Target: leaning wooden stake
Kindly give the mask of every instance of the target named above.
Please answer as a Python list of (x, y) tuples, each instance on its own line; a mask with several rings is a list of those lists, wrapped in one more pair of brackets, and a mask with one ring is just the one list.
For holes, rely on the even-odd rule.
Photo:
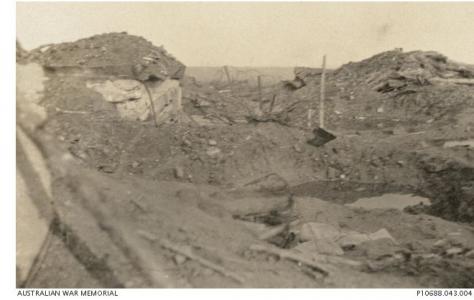
[(325, 100), (325, 75), (326, 59), (326, 55), (323, 56), (322, 69), (321, 79), (320, 88), (320, 108), (319, 121), (320, 128), (324, 128), (324, 120)]
[(258, 93), (259, 107), (262, 112), (263, 106), (262, 100), (263, 102), (262, 95), (262, 90), (261, 79), (261, 75), (258, 75), (257, 78), (258, 89)]
[(224, 67), (224, 71), (229, 85), (233, 84), (232, 83), (232, 79), (230, 75), (230, 73), (228, 69), (228, 66), (224, 66), (223, 69)]
[(308, 110), (307, 121), (307, 125), (308, 129), (311, 129), (312, 127), (312, 119), (313, 109), (310, 107)]
[(250, 250), (255, 251), (264, 252), (276, 255), (281, 258), (289, 260), (305, 265), (318, 272), (325, 276), (329, 276), (329, 272), (316, 264), (316, 263), (306, 258), (291, 252), (287, 250), (269, 246), (255, 244), (250, 246)]
[(172, 243), (172, 242), (164, 238), (159, 238), (152, 234), (146, 231), (141, 230), (136, 233), (140, 236), (150, 241), (159, 243), (158, 244), (162, 247), (182, 255), (192, 260), (196, 261), (202, 265), (219, 273), (234, 280), (239, 283), (243, 283), (245, 281), (242, 277), (235, 273), (227, 270), (223, 267), (195, 254), (190, 247), (187, 247)]
[(148, 87), (145, 82), (146, 81), (140, 81), (143, 85), (147, 93), (150, 105), (150, 108), (151, 110), (154, 123), (154, 126), (157, 127), (158, 127), (156, 111), (155, 108), (152, 95)]

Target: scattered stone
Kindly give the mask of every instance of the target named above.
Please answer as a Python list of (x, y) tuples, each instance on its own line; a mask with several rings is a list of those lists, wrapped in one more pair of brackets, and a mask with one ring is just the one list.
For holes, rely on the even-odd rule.
[(452, 248), (451, 248), (447, 250), (446, 251), (446, 255), (451, 256), (458, 255), (462, 253), (464, 251), (463, 248), (458, 247), (454, 247)]
[(388, 239), (394, 242), (396, 242), (396, 241), (385, 228), (383, 228), (371, 234), (369, 234), (369, 238), (372, 240)]
[(421, 258), (422, 257), (425, 259), (440, 259), (440, 256), (438, 254), (432, 253), (428, 253), (426, 254), (421, 254)]
[(452, 246), (463, 247), (468, 243), (468, 238), (459, 232), (452, 232), (447, 234), (447, 239)]
[(337, 241), (340, 246), (345, 250), (349, 250), (361, 244), (362, 243), (370, 240), (369, 235), (353, 231), (346, 234), (339, 239)]
[(312, 253), (316, 252), (321, 254), (334, 255), (342, 255), (345, 253), (340, 246), (336, 243), (330, 239), (317, 239), (319, 240), (310, 241), (298, 244), (296, 247), (292, 248), (302, 253)]
[(371, 240), (364, 242), (357, 247), (360, 249), (364, 255), (371, 259), (376, 259), (385, 256), (390, 256), (400, 249), (392, 240), (387, 238), (382, 238), (384, 239)]
[(38, 50), (40, 50), (40, 52), (45, 53), (49, 48), (50, 50), (50, 45), (42, 47)]
[(176, 179), (183, 179), (184, 177), (184, 171), (183, 167), (179, 166), (176, 166), (174, 169), (174, 175)]
[(182, 142), (184, 146), (191, 147), (192, 145), (192, 144), (188, 139), (184, 138), (183, 138)]
[(329, 180), (330, 179), (336, 178), (338, 170), (334, 168), (330, 167), (328, 167), (326, 171), (326, 176)]
[(272, 173), (265, 176), (252, 181), (244, 185), (246, 189), (259, 191), (266, 192), (278, 193), (286, 191), (288, 184), (284, 178), (279, 175), (275, 173)]
[(300, 240), (303, 241), (327, 240), (337, 241), (341, 234), (339, 229), (329, 224), (323, 223), (310, 222), (303, 224), (300, 233)]
[(200, 99), (197, 104), (198, 107), (209, 107), (213, 105), (208, 101)]
[(269, 255), (267, 258), (267, 261), (270, 263), (274, 263), (278, 262), (278, 257), (277, 257), (273, 255)]
[(178, 254), (176, 254), (173, 258), (174, 261), (176, 265), (180, 265), (184, 263), (185, 261), (186, 263), (187, 258), (185, 256)]
[(124, 283), (124, 287), (127, 288), (134, 288), (139, 286), (139, 282), (138, 284), (137, 280), (131, 279), (132, 280), (128, 280)]
[(132, 168), (136, 168), (141, 164), (137, 161), (134, 161), (132, 164)]
[(344, 253), (343, 249), (336, 243), (333, 241), (329, 239), (322, 239), (312, 242), (315, 246), (317, 252), (322, 254), (335, 255), (343, 255)]
[(433, 247), (438, 248), (446, 248), (450, 244), (448, 240), (444, 239), (443, 239), (436, 241), (433, 245)]
[(207, 151), (206, 152), (207, 155), (211, 157), (214, 157), (220, 154), (221, 152), (222, 151), (218, 148), (213, 146), (214, 147), (209, 147)]
[(92, 89), (97, 92), (100, 93), (107, 102), (118, 103), (133, 100), (141, 99), (146, 92), (141, 83), (135, 80), (121, 79), (117, 80), (108, 80), (104, 82), (87, 82), (87, 87)]
[[(117, 111), (121, 117), (130, 120), (134, 120), (146, 121), (153, 117), (158, 124), (169, 120), (173, 120), (182, 109), (181, 102), (181, 88), (178, 80), (168, 79), (157, 82), (148, 83), (146, 88), (140, 81), (128, 79), (100, 80), (93, 79), (87, 82), (86, 86), (91, 89), (101, 94), (105, 101), (115, 104)], [(150, 100), (148, 96), (148, 91), (151, 93), (154, 111), (150, 105)]]
[(115, 167), (110, 165), (99, 165), (97, 169), (102, 172), (107, 173), (114, 173), (115, 171)]
[(216, 141), (212, 139), (211, 138), (208, 142), (209, 145), (212, 146), (216, 146), (217, 145), (217, 141)]
[(204, 268), (202, 272), (202, 275), (207, 276), (211, 276), (215, 273), (214, 272), (213, 270), (208, 268)]
[(229, 218), (233, 217), (231, 215), (224, 207), (217, 203), (202, 201), (203, 200), (199, 201), (197, 207), (202, 211), (211, 216), (222, 219)]
[(465, 252), (465, 257), (469, 258), (473, 258), (474, 260), (474, 250), (472, 250), (468, 251), (466, 254)]

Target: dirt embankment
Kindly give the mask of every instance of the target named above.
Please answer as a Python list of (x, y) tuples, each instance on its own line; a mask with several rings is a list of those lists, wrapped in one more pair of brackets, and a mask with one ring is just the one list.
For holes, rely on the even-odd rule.
[[(72, 153), (89, 166), (107, 173), (123, 172), (157, 180), (176, 180), (197, 183), (217, 184), (230, 187), (241, 186), (270, 174), (276, 174), (291, 186), (320, 181), (340, 181), (331, 184), (349, 193), (352, 188), (364, 190), (364, 185), (377, 186), (378, 193), (386, 191), (423, 191), (424, 195), (436, 184), (418, 163), (427, 147), (442, 151), (443, 141), (472, 138), (472, 91), (473, 87), (449, 83), (438, 84), (434, 78), (470, 78), (469, 70), (435, 53), (390, 51), (357, 63), (351, 63), (328, 73), (328, 128), (337, 132), (339, 138), (319, 149), (305, 143), (311, 135), (306, 127), (307, 107), (317, 108), (319, 93), (319, 72), (297, 74), (306, 84), (298, 90), (290, 91), (280, 86), (264, 88), (262, 107), (256, 87), (218, 89), (184, 81), (183, 96), (184, 122), (163, 125), (157, 130), (149, 123), (126, 122), (119, 117), (112, 105), (103, 100), (101, 95), (87, 88), (82, 77), (49, 75), (44, 106), (50, 108), (51, 120), (48, 126), (57, 131), (58, 138), (69, 143)], [(336, 201), (340, 194), (313, 188), (318, 196), (324, 195)], [(386, 84), (395, 85), (394, 81), (399, 82), (399, 87), (391, 90), (379, 89)], [(50, 46), (44, 55), (52, 60), (48, 51), (66, 46)], [(419, 155), (411, 155), (415, 151), (421, 151)], [(77, 47), (73, 44), (66, 49)]]
[[(472, 139), (472, 86), (456, 80), (473, 78), (469, 68), (451, 62), (437, 53), (389, 51), (357, 63), (351, 63), (328, 73), (328, 129), (337, 135), (337, 139), (319, 148), (308, 144), (312, 128), (307, 128), (307, 110), (310, 105), (316, 110), (319, 97), (319, 72), (300, 73), (300, 85), (290, 89), (283, 83), (259, 91), (242, 83), (215, 88), (187, 80), (182, 81), (183, 107), (181, 117), (156, 126), (150, 120), (132, 121), (121, 118), (113, 104), (104, 100), (103, 95), (86, 86), (92, 76), (129, 76), (137, 63), (144, 66), (141, 73), (148, 80), (157, 80), (158, 74), (180, 78), (183, 65), (143, 39), (122, 34), (108, 34), (65, 44), (42, 47), (29, 54), (30, 59), (41, 62), (49, 71), (42, 104), (48, 112), (48, 119), (41, 129), (50, 139), (47, 143), (61, 145), (73, 158), (75, 171), (54, 189), (60, 199), (66, 199), (60, 208), (66, 224), (73, 224), (72, 231), (85, 239), (85, 247), (78, 249), (76, 260), (87, 257), (81, 250), (88, 249), (104, 268), (99, 271), (86, 264), (80, 271), (95, 274), (93, 286), (102, 284), (99, 274), (115, 275), (110, 283), (131, 287), (171, 285), (178, 286), (341, 287), (424, 286), (472, 287), (473, 228), (424, 214), (414, 215), (392, 210), (367, 211), (342, 205), (364, 197), (387, 193), (417, 193), (429, 197), (434, 204), (425, 211), (450, 220), (472, 222), (472, 147), (443, 148), (445, 141)], [(85, 285), (72, 273), (62, 278), (40, 277), (35, 284)], [(169, 281), (147, 269), (147, 261), (153, 261), (166, 271)], [(54, 270), (54, 260), (49, 259), (42, 270)], [(94, 203), (101, 207), (101, 215), (94, 211)], [(317, 228), (325, 228), (323, 236), (317, 236)], [(304, 233), (308, 227), (316, 233), (309, 236)], [(127, 69), (118, 68), (125, 60)]]

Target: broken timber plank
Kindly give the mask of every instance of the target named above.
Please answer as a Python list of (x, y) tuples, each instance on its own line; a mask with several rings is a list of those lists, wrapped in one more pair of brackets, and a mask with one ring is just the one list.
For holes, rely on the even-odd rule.
[(223, 267), (215, 263), (201, 257), (192, 252), (192, 248), (178, 245), (168, 240), (163, 238), (159, 238), (152, 234), (145, 231), (141, 230), (136, 233), (144, 238), (150, 241), (159, 243), (158, 244), (162, 247), (182, 255), (192, 260), (196, 261), (202, 265), (219, 273), (225, 276), (230, 278), (239, 283), (243, 283), (244, 279), (236, 273), (228, 271)]

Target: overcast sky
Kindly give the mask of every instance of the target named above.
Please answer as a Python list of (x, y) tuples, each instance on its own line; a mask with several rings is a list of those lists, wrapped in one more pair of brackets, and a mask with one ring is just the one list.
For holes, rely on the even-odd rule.
[(100, 33), (124, 31), (145, 37), (156, 45), (164, 45), (167, 50), (188, 66), (220, 66), (224, 65), (245, 66), (320, 66), (322, 54), (328, 54), (328, 67), (335, 67), (350, 61), (357, 61), (383, 51), (399, 47), (405, 50), (436, 50), (457, 61), (474, 64), (474, 3), (168, 3), (51, 3), (17, 3), (17, 36), (24, 48), (31, 49), (43, 44), (70, 41)]

